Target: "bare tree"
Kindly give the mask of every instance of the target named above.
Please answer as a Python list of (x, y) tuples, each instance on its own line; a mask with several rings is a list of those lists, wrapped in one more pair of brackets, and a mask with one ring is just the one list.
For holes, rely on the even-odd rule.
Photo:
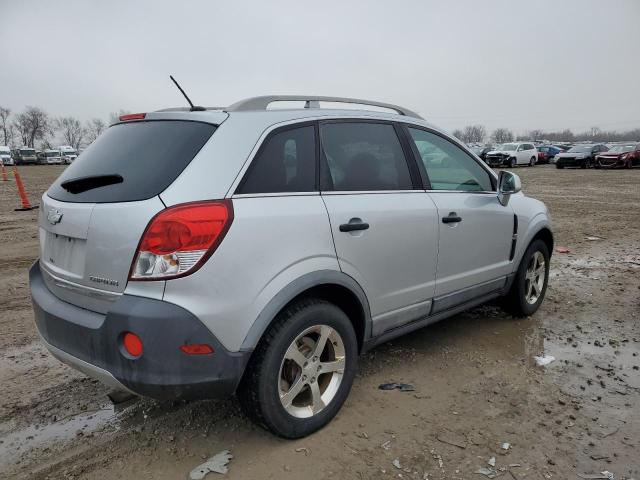
[(104, 130), (106, 126), (104, 121), (98, 118), (94, 118), (87, 122), (85, 127), (86, 133), (86, 139), (88, 144), (92, 143)]
[(498, 128), (492, 133), (491, 137), (494, 142), (499, 143), (504, 143), (513, 141), (514, 136), (512, 131), (508, 129), (504, 128)]
[(9, 121), (9, 117), (11, 113), (10, 109), (4, 107), (0, 107), (0, 127), (2, 130), (4, 140), (3, 145), (10, 145), (13, 140), (13, 125)]
[(21, 145), (26, 146), (28, 145), (30, 128), (27, 117), (25, 115), (19, 114), (12, 123), (12, 125), (17, 132), (21, 140), (22, 140)]
[(462, 141), (463, 141), (464, 133), (462, 130), (458, 129), (457, 129), (452, 132), (453, 136), (457, 138)]
[(535, 130), (530, 130), (527, 134), (528, 138), (526, 139), (531, 140), (540, 140), (544, 138), (546, 134), (543, 130), (537, 129), (533, 129)]
[(56, 127), (62, 134), (65, 143), (72, 146), (77, 150), (79, 149), (86, 134), (86, 131), (79, 120), (73, 117), (62, 117), (55, 120)]
[(594, 126), (589, 129), (588, 136), (589, 136), (591, 140), (597, 140), (602, 137), (604, 137), (600, 128)]
[(40, 140), (52, 132), (52, 126), (48, 113), (37, 107), (27, 106), (25, 111), (17, 115), (14, 123), (25, 145), (33, 148), (36, 140)]
[(473, 125), (465, 127), (465, 128), (462, 134), (463, 140), (466, 143), (482, 143), (486, 136), (486, 130), (484, 126), (480, 125)]

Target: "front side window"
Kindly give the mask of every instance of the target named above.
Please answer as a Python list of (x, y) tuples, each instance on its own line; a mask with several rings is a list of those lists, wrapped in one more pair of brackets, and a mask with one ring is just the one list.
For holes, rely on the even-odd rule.
[(316, 165), (315, 132), (313, 126), (303, 126), (282, 131), (270, 136), (263, 145), (251, 164), (243, 180), (238, 189), (237, 193), (242, 194), (299, 192), (310, 192), (315, 191)]
[(342, 122), (322, 124), (319, 129), (324, 156), (321, 180), (322, 190), (349, 191), (409, 190), (413, 188), (408, 166), (400, 142), (393, 126), (389, 124), (373, 123)]
[(489, 173), (477, 163), (474, 159), (458, 146), (438, 135), (419, 129), (407, 128), (421, 158), (423, 164), (430, 181), (432, 190), (486, 191), (492, 191), (493, 189)]

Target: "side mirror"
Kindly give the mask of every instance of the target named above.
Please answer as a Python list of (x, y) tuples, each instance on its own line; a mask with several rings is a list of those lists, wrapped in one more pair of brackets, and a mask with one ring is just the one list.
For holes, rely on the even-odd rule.
[(499, 174), (498, 185), (498, 199), (501, 205), (506, 206), (508, 203), (511, 195), (515, 194), (521, 191), (521, 182), (519, 176), (511, 172), (502, 170)]

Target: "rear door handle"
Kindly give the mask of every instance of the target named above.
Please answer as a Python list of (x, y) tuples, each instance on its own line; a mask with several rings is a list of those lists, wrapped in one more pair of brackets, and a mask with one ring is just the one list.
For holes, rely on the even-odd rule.
[(462, 217), (458, 216), (456, 212), (450, 212), (448, 216), (442, 218), (442, 222), (446, 224), (453, 223), (458, 223), (462, 221)]
[(365, 222), (360, 221), (358, 222), (349, 223), (341, 224), (338, 229), (342, 232), (349, 232), (369, 229), (369, 224)]

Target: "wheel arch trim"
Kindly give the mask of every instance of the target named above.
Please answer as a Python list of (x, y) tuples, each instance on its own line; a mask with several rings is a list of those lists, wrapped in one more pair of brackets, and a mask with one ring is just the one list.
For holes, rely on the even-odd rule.
[(241, 346), (241, 350), (253, 350), (274, 320), (278, 313), (295, 298), (306, 292), (318, 287), (329, 286), (337, 286), (347, 289), (358, 301), (362, 310), (364, 323), (362, 337), (358, 339), (360, 344), (364, 344), (371, 336), (371, 316), (369, 304), (366, 294), (358, 282), (347, 274), (337, 270), (322, 270), (308, 273), (292, 281), (275, 295), (260, 312), (248, 332)]

